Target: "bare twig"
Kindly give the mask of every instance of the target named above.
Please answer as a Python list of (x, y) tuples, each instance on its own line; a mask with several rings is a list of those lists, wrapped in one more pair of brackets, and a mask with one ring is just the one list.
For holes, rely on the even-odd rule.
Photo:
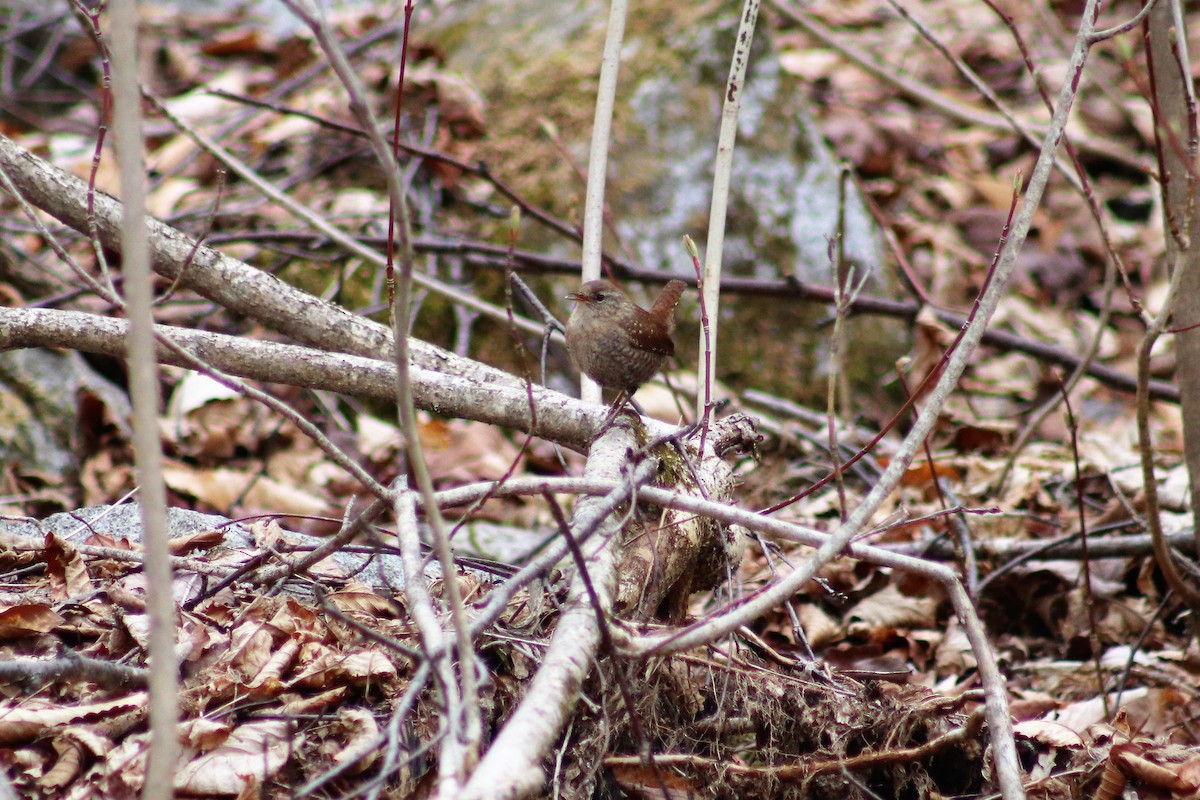
[[(296, 346), (161, 325), (157, 328), (189, 351), (202, 354), (206, 363), (229, 374), (258, 380), (327, 390), (377, 400), (394, 400), (394, 365), (370, 358), (337, 354)], [(438, 414), (482, 421), (528, 432), (533, 428), (528, 402), (529, 391), (522, 384), (506, 381), (498, 384), (478, 375), (453, 375), (443, 370), (413, 367), (412, 374), (416, 404)], [(62, 347), (117, 356), (125, 355), (126, 321), (79, 312), (0, 307), (0, 349), (41, 346)], [(606, 410), (536, 385), (531, 389), (538, 412), (538, 432), (541, 437), (581, 450), (598, 431)], [(163, 346), (157, 356), (164, 363), (191, 367), (194, 362)], [(676, 429), (651, 418), (644, 420), (648, 430), (656, 436)], [(456, 358), (453, 363), (467, 362)]]
[[(437, 509), (433, 507), (433, 486), (419, 437), (409, 374), (408, 329), (411, 289), (414, 280), (411, 224), (405, 194), (396, 165), (367, 102), (365, 92), (334, 34), (311, 0), (286, 0), (286, 4), (313, 32), (348, 95), (351, 109), (367, 134), (377, 160), (384, 170), (399, 244), (400, 272), (392, 317), (395, 339), (396, 393), (399, 421), (404, 438), (410, 472), (426, 502), (426, 520), (432, 532), (433, 546), (442, 568), (442, 582), (460, 658), (455, 682), (448, 654), (436, 662), (433, 669), (440, 678), (450, 733), (439, 758), (439, 796), (451, 797), (466, 780), (478, 756), (482, 735), (475, 660), (447, 530)], [(410, 513), (411, 496), (404, 492), (396, 500), (398, 530), (405, 545), (406, 585), (413, 606), (423, 606), (427, 616), (421, 626), (422, 638), (432, 652), (442, 645), (441, 624), (427, 617), (435, 609), (424, 585), (426, 580), (419, 555), (415, 515)]]
[[(584, 498), (577, 504), (571, 524), (573, 540), (584, 555), (585, 564), (574, 577), (549, 647), (519, 706), (511, 714), (459, 797), (470, 800), (520, 796), (544, 786), (543, 765), (550, 747), (571, 714), (582, 682), (590, 670), (600, 642), (599, 620), (588, 595), (590, 585), (602, 614), (610, 614), (620, 550), (620, 521), (602, 498)], [(616, 479), (626, 462), (628, 451), (637, 445), (628, 424), (618, 420), (592, 445), (584, 477)], [(586, 535), (595, 529), (598, 535)]]
[[(583, 225), (581, 283), (599, 278), (602, 254), (602, 240), (604, 228), (604, 200), (607, 172), (607, 160), (625, 24), (627, 5), (626, 0), (610, 0), (608, 21), (600, 71), (589, 156)], [(585, 375), (581, 375), (581, 398), (587, 402), (600, 403), (602, 396), (601, 387)]]
[[(744, 0), (723, 99), (721, 123), (714, 165), (713, 187), (705, 249), (705, 267), (702, 281), (703, 306), (710, 313), (709, 328), (701, 332), (698, 378), (700, 385), (709, 385), (715, 377), (724, 239), (738, 117), (760, 4), (759, 0)], [(707, 420), (707, 396), (702, 403), (698, 392), (695, 419)]]
[[(1090, 0), (1082, 18), (1066, 78), (1060, 90), (1054, 118), (1043, 142), (1012, 232), (1002, 249), (992, 279), (978, 301), (979, 319), (965, 331), (927, 403), (893, 461), (859, 507), (809, 561), (786, 578), (713, 619), (671, 635), (645, 637), (634, 645), (637, 652), (678, 652), (726, 634), (772, 608), (797, 592), (819, 567), (835, 557), (865, 526), (868, 520), (893, 491), (936, 420), (982, 336), (982, 331), (1000, 301), (1054, 165), (1054, 157), (1077, 91), (1079, 77), (1087, 57), (1088, 41), (1098, 10), (1097, 0)], [(979, 628), (968, 631), (988, 692), (988, 722), (992, 731), (1000, 786), (1006, 800), (1024, 796), (1003, 686), (991, 651)], [(947, 586), (965, 628), (968, 622), (977, 623), (969, 600), (955, 579)]]
[[(1001, 115), (971, 108), (914, 80), (904, 77), (894, 67), (885, 64), (840, 41), (833, 31), (818, 22), (809, 14), (782, 0), (769, 0), (770, 4), (786, 18), (801, 27), (816, 39), (866, 71), (909, 97), (959, 121), (992, 129), (1009, 130), (1012, 124)], [(1104, 156), (1135, 170), (1143, 170), (1146, 165), (1141, 157), (1107, 139), (1087, 137), (1076, 137), (1080, 147), (1086, 152)], [(1038, 123), (1025, 123), (1026, 127), (1043, 140), (1055, 131), (1052, 121), (1049, 126)]]
[(96, 141), (89, 172), (87, 196), (88, 208), (88, 237), (99, 270), (105, 281), (109, 294), (116, 295), (115, 289), (102, 244), (98, 235), (94, 207), (96, 178), (98, 173), (113, 106), (112, 77), (111, 68), (112, 56), (100, 24), (101, 6), (90, 8), (80, 0), (72, 0), (72, 4), (81, 18), (87, 20), (87, 30), (94, 40), (99, 53), (101, 66), (100, 107)]
[[(1155, 453), (1149, 424), (1150, 402), (1147, 384), (1153, 345), (1171, 322), (1187, 330), (1175, 337), (1180, 365), (1177, 375), (1182, 401), (1186, 458), (1191, 482), (1192, 514), (1200, 518), (1196, 500), (1200, 495), (1200, 459), (1193, 443), (1198, 434), (1196, 427), (1200, 414), (1200, 373), (1192, 367), (1200, 361), (1200, 330), (1191, 328), (1200, 316), (1200, 231), (1196, 230), (1195, 210), (1198, 184), (1196, 173), (1197, 117), (1193, 83), (1185, 54), (1186, 42), (1178, 36), (1184, 28), (1178, 2), (1157, 3), (1144, 23), (1149, 84), (1149, 99), (1155, 120), (1155, 151), (1160, 168), (1167, 257), (1171, 272), (1167, 298), (1162, 309), (1150, 320), (1138, 353), (1137, 423), (1147, 521), (1155, 546), (1155, 559), (1170, 588), (1193, 609), (1200, 608), (1200, 592), (1180, 571), (1163, 535), (1154, 464)], [(1194, 533), (1200, 543), (1200, 531)]]
[[(716, 363), (710, 357), (713, 344), (712, 325), (708, 310), (703, 272), (701, 268), (698, 249), (690, 236), (685, 235), (683, 239), (686, 250), (692, 261), (697, 280), (701, 325), (701, 346), (699, 364)], [(697, 392), (697, 407), (702, 409), (702, 414), (695, 417), (701, 426), (700, 452), (704, 452), (705, 448), (707, 431), (713, 409), (713, 383), (715, 378), (711, 370), (703, 372), (703, 379), (700, 384), (701, 390)]]
[(1070, 436), (1070, 442), (1074, 472), (1074, 488), (1079, 527), (1080, 543), (1082, 550), (1082, 591), (1088, 617), (1088, 638), (1092, 653), (1098, 684), (1097, 688), (1104, 710), (1105, 717), (1111, 720), (1111, 711), (1101, 668), (1102, 650), (1091, 573), (1091, 560), (1088, 549), (1089, 539), (1085, 509), (1082, 470), (1080, 460), (1078, 427), (1066, 388), (1060, 381), (1059, 389), (1063, 396), (1063, 400)]
[(136, 3), (132, 0), (117, 0), (112, 5), (115, 140), (124, 206), (122, 222), (122, 263), (130, 322), (128, 360), (134, 416), (133, 435), (146, 559), (147, 607), (150, 623), (150, 722), (151, 738), (143, 792), (143, 798), (172, 798), (179, 747), (176, 734), (179, 678), (175, 659), (176, 627), (167, 523), (166, 489), (162, 471), (162, 451), (158, 423), (160, 401), (153, 314), (153, 289), (145, 211), (142, 123), (136, 54), (138, 50)]

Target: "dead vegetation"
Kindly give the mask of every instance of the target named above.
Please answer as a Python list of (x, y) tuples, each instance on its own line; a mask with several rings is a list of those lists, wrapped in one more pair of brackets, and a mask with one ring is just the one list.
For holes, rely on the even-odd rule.
[[(1200, 786), (1196, 647), (1188, 608), (1169, 593), (1151, 555), (1129, 387), (1097, 374), (1070, 388), (1072, 414), (1036, 415), (1095, 339), (1097, 364), (1130, 377), (1143, 331), (1136, 309), (1161, 305), (1167, 281), (1150, 164), (1154, 148), (1137, 36), (1096, 48), (1071, 132), (1104, 217), (1099, 226), (1069, 177), (1050, 183), (1011, 289), (990, 325), (1002, 334), (976, 353), (920, 460), (875, 517), (869, 543), (889, 552), (958, 565), (1005, 677), (1027, 797), (1191, 796)], [(681, 654), (628, 656), (629, 640), (669, 632), (754, 596), (812, 553), (812, 547), (756, 535), (727, 576), (719, 555), (738, 529), (707, 523), (697, 551), (670, 544), (688, 514), (642, 504), (626, 519), (627, 501), (613, 515), (629, 545), (615, 577), (621, 609), (578, 690), (533, 793), (544, 797), (985, 797), (997, 791), (976, 656), (942, 584), (865, 558), (832, 561), (794, 597), (728, 636)], [(192, 796), (428, 797), (437, 791), (439, 753), (446, 745), (445, 695), (398, 579), (396, 534), (386, 522), (354, 529), (353, 562), (325, 558), (285, 578), (272, 570), (311, 550), (369, 505), (363, 485), (291, 420), (195, 371), (165, 370), (162, 435), (171, 505), (240, 520), (227, 528), (218, 519), (173, 521), (182, 748), (176, 790)], [(136, 488), (125, 408), (101, 387), (125, 381), (114, 332), (50, 330), (48, 311), (112, 312), (68, 271), (5, 190), (0, 255), (4, 347), (60, 345), (95, 354), (67, 390), (21, 373), (5, 389), (4, 407), (69, 424), (7, 445), (0, 547), (0, 762), (21, 797), (127, 797), (140, 792), (145, 770), (147, 622), (139, 540), (128, 529), (109, 530), (97, 510)], [(955, 315), (974, 300), (1035, 153), (901, 17), (867, 3), (816, 4), (804, 24), (781, 4), (769, 13), (770, 55), (808, 89), (820, 127), (855, 173), (893, 247), (885, 270), (905, 292), (878, 307), (893, 341), (912, 340), (907, 391), (881, 366), (866, 369), (838, 432), (842, 464), (892, 416), (953, 341)], [(570, 185), (572, 139), (526, 148), (519, 134), (554, 118), (550, 99), (484, 97), (417, 17), (405, 131), (418, 250), (433, 276), (467, 296), (505, 304), (503, 266), (512, 266), (550, 299), (576, 266), (569, 257), (583, 183)], [(269, 35), (254, 20), (146, 11), (147, 85), (181, 120), (212, 135), (237, 117), (220, 142), (330, 223), (374, 247), (385, 234), (387, 195), (341, 95), (307, 34)], [(219, 176), (218, 160), (154, 111), (147, 132), (151, 214), (209, 246), (358, 315), (320, 317), (234, 304), (216, 292), (244, 287), (184, 245), (159, 259), (183, 276), (159, 310), (159, 322), (266, 345), (288, 338), (328, 352), (384, 361), (386, 290), (376, 266), (264, 200), (250, 181)], [(479, 382), (510, 405), (466, 420), (463, 384), (422, 388), (419, 432), (463, 555), (459, 579), (470, 619), (483, 620), (507, 580), (561, 529), (552, 505), (600, 492), (555, 484), (448, 500), (452, 490), (580, 473), (584, 460), (547, 442), (583, 449), (594, 429), (543, 415), (540, 439), (524, 443), (525, 387), (490, 371)], [(763, 440), (727, 456), (739, 509), (761, 509), (795, 498), (832, 472), (824, 415), (755, 389), (802, 384), (784, 361), (793, 345), (769, 308), (817, 299), (783, 264), (776, 276), (734, 275), (747, 295), (771, 298), (748, 314), (774, 337), (762, 341), (763, 365), (725, 364), (733, 410), (755, 416)], [(14, 73), (1, 97), (0, 134), (86, 180), (96, 144), (96, 47), (72, 19), (3, 11)], [(478, 701), (487, 746), (530, 691), (566, 609), (574, 560), (565, 552), (557, 567), (512, 593), (474, 637), (482, 673)], [(245, 367), (301, 420), (314, 420), (382, 487), (402, 475), (400, 437), (384, 389), (365, 386), (366, 364), (340, 380)], [(1036, 133), (1048, 118), (1008, 28), (986, 3), (931, 0), (908, 6)], [(538, 339), (517, 355), (503, 321), (422, 289), (413, 333), (460, 356), (478, 357), (514, 375), (534, 374)], [(893, 432), (850, 469), (773, 518), (828, 532), (866, 495), (896, 450)], [(1176, 547), (1192, 549), (1179, 408), (1165, 399), (1151, 408), (1163, 522)], [(335, 20), (367, 84), (385, 97), (394, 75), (394, 18), (349, 11)], [(1012, 4), (1013, 24), (1044, 74), (1061, 72), (1078, 11), (1058, 4)], [(508, 248), (505, 218), (512, 202), (523, 204), (524, 243), (552, 240), (543, 253)], [(1176, 356), (1169, 337), (1151, 366), (1168, 397)], [(463, 364), (430, 347), (416, 361), (456, 377)], [(74, 258), (92, 264), (88, 237), (54, 226)], [(668, 449), (659, 485), (696, 484)], [(569, 361), (551, 348), (549, 384), (565, 388)], [(55, 446), (75, 467), (56, 472), (32, 456)], [(669, 277), (617, 259), (620, 279)], [(107, 151), (95, 179), (99, 190), (114, 190), (113, 163)], [(74, 211), (50, 214), (86, 233), (81, 192)], [(529, 153), (561, 152), (550, 181)], [(1116, 4), (1109, 25), (1137, 13), (1134, 4)], [(1111, 269), (1112, 251), (1127, 265), (1119, 283)], [(195, 346), (218, 359), (220, 339)], [(43, 401), (69, 396), (68, 411)]]

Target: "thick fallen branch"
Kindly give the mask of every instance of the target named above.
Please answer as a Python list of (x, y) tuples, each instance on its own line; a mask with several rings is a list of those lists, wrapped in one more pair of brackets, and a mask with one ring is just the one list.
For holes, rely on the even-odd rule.
[[(151, 260), (155, 272), (173, 280), (182, 274), (182, 285), (238, 314), (247, 316), (300, 342), (332, 352), (343, 352), (376, 359), (390, 359), (392, 350), (390, 329), (326, 302), (249, 265), (207, 247), (194, 248), (194, 241), (166, 224), (149, 219)], [(87, 187), (84, 182), (17, 146), (12, 140), (0, 135), (0, 166), (27, 201), (80, 232), (87, 232)], [(414, 338), (411, 345), (414, 366), (472, 378), (476, 381), (520, 387), (521, 383), (515, 376), (456, 355)], [(97, 233), (103, 246), (119, 252), (120, 202), (98, 190), (94, 195)]]
[[(394, 400), (394, 364), (369, 358), (330, 353), (299, 346), (261, 341), (159, 325), (156, 331), (170, 337), (216, 369), (248, 379), (328, 390), (350, 395), (384, 401)], [(504, 383), (486, 382), (426, 367), (413, 369), (415, 403), (420, 407), (443, 416), (472, 419), (530, 432), (529, 393), (515, 378)], [(59, 347), (120, 357), (125, 354), (126, 321), (73, 311), (0, 308), (0, 350), (28, 347)], [(537, 413), (537, 436), (581, 449), (602, 423), (605, 409), (535, 385), (532, 390)], [(157, 354), (162, 363), (190, 366), (168, 349), (160, 346)], [(647, 423), (653, 435), (663, 435), (674, 428), (651, 420)], [(464, 371), (477, 375), (470, 360), (454, 356), (454, 364), (468, 367)], [(491, 369), (479, 364), (483, 373)]]
[[(599, 625), (580, 574), (575, 574), (551, 642), (522, 702), (504, 724), (459, 797), (468, 798), (523, 797), (546, 785), (542, 766), (574, 710), (582, 683), (594, 666), (600, 639)], [(603, 610), (611, 609), (617, 580), (617, 569), (623, 544), (621, 519), (604, 508), (601, 498), (583, 498), (577, 506), (571, 525), (571, 535), (586, 540), (581, 544), (590, 581)], [(629, 427), (615, 424), (592, 445), (584, 477), (619, 481), (630, 451), (638, 445)]]

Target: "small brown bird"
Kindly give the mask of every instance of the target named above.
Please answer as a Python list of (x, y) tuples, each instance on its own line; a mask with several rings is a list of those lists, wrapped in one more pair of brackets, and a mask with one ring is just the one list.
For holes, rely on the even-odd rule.
[(674, 310), (686, 286), (682, 280), (672, 280), (666, 284), (651, 309), (645, 310), (633, 303), (625, 293), (606, 280), (593, 280), (583, 285), (579, 291), (566, 296), (577, 303), (567, 323), (566, 338), (569, 349), (580, 370), (603, 387), (617, 390), (629, 397), (659, 370), (666, 358), (674, 354), (674, 344), (671, 335), (675, 328)]

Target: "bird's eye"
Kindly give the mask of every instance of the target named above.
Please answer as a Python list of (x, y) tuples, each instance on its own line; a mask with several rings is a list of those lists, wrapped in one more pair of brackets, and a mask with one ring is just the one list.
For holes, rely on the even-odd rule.
[(602, 292), (598, 292), (593, 295), (594, 302), (600, 302), (604, 301), (608, 296)]

